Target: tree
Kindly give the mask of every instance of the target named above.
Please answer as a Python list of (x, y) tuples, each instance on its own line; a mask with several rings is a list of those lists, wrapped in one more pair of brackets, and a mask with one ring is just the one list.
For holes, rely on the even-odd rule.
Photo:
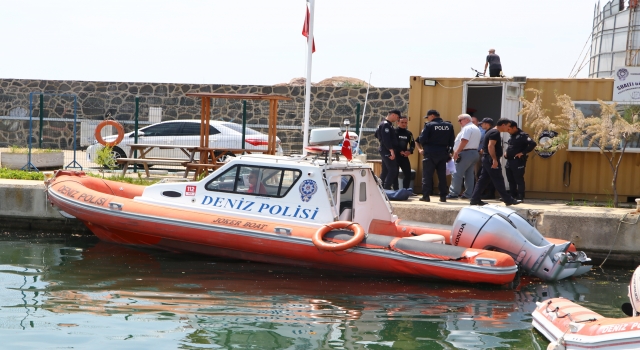
[(116, 169), (117, 165), (115, 158), (113, 154), (113, 148), (107, 145), (97, 150), (96, 154), (97, 158), (95, 162), (104, 168), (100, 170), (103, 174), (104, 178), (104, 169)]
[(556, 137), (538, 145), (539, 149), (553, 151), (566, 147), (570, 141), (573, 145), (582, 146), (586, 144), (587, 148), (597, 148), (602, 155), (607, 159), (612, 173), (612, 182), (613, 206), (618, 208), (617, 178), (621, 161), (630, 142), (637, 140), (640, 129), (638, 114), (640, 114), (640, 106), (636, 105), (626, 106), (620, 114), (617, 103), (608, 104), (598, 99), (601, 113), (599, 117), (586, 117), (574, 104), (570, 97), (566, 95), (556, 95), (557, 101), (554, 105), (560, 108), (561, 113), (552, 118), (547, 115), (548, 111), (542, 108), (541, 91), (534, 89), (525, 90), (533, 94), (533, 98), (529, 101), (525, 97), (521, 97), (523, 107), (519, 114), (523, 116), (524, 123), (533, 129), (535, 139), (539, 138), (543, 131), (552, 130), (558, 133)]

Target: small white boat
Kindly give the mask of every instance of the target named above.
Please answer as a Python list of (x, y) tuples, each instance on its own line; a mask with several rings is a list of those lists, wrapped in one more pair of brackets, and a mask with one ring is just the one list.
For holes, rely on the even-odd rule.
[(607, 318), (585, 307), (563, 298), (554, 298), (538, 303), (536, 308), (532, 314), (534, 328), (544, 335), (550, 342), (548, 349), (559, 350), (605, 349), (640, 349), (640, 297), (640, 267), (638, 267), (632, 277), (629, 287), (629, 295), (630, 303), (625, 303), (621, 308), (630, 317), (618, 318)]

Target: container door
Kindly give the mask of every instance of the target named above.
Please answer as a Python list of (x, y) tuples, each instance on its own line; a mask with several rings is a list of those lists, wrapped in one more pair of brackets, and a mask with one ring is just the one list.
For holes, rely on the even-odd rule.
[(502, 113), (504, 97), (504, 92), (503, 83), (499, 81), (492, 82), (490, 81), (474, 81), (470, 82), (464, 82), (463, 93), (462, 108), (461, 113), (467, 113), (473, 111), (475, 116), (480, 120), (486, 118), (490, 118), (496, 121), (501, 117)]
[(374, 218), (384, 220), (385, 216), (379, 212), (381, 203), (382, 197), (374, 195), (374, 191), (378, 191), (378, 188), (371, 171), (362, 169), (354, 178), (354, 181), (352, 185), (353, 211), (353, 221), (359, 223), (366, 232), (368, 232), (371, 222)]
[[(523, 89), (523, 84), (519, 83), (505, 82), (503, 88), (503, 101), (502, 105), (501, 118), (505, 118), (513, 120), (517, 122), (519, 127), (522, 128), (522, 117), (518, 114), (521, 108), (520, 96), (522, 95)], [(501, 162), (506, 189), (509, 189), (509, 185), (506, 176), (506, 172), (505, 168), (506, 164), (506, 159), (501, 156)], [(510, 135), (508, 132), (501, 133), (503, 146), (503, 150), (506, 150)]]
[(349, 174), (344, 174), (342, 175), (333, 177), (330, 184), (332, 193), (335, 201), (339, 219), (341, 221), (354, 221), (354, 208), (353, 204), (354, 188), (354, 178)]
[(521, 118), (518, 114), (521, 108), (520, 96), (522, 96), (523, 88), (523, 84), (519, 83), (505, 82), (503, 89), (503, 98), (502, 109), (501, 114), (502, 118), (507, 118), (518, 122), (518, 125), (521, 126)]

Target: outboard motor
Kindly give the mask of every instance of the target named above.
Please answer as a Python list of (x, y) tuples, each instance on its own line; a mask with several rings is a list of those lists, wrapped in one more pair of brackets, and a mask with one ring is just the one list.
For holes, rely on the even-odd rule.
[[(512, 209), (502, 206), (491, 205), (486, 207), (487, 209), (496, 211), (504, 214), (512, 221), (522, 235), (533, 244), (537, 246), (542, 246), (552, 244), (527, 220)], [(578, 276), (590, 271), (592, 267), (591, 263), (591, 259), (587, 257), (585, 253), (581, 251), (565, 251), (568, 258), (561, 275), (558, 279), (565, 278), (571, 276)]]
[(537, 246), (541, 246), (551, 244), (530, 222), (520, 215), (515, 211), (509, 208), (504, 206), (491, 205), (484, 208), (491, 210), (502, 213), (512, 221), (516, 227), (519, 232), (528, 240), (533, 244)]
[(590, 261), (583, 252), (572, 253), (567, 251), (571, 243), (553, 244), (548, 241), (527, 221), (512, 210), (505, 207), (491, 206), (473, 206), (463, 208), (459, 213), (454, 223), (451, 235), (452, 245), (474, 248), (500, 251), (509, 254), (521, 268), (529, 274), (540, 278), (546, 281), (556, 281), (567, 277), (585, 273), (590, 270), (591, 266), (583, 266), (583, 262)]

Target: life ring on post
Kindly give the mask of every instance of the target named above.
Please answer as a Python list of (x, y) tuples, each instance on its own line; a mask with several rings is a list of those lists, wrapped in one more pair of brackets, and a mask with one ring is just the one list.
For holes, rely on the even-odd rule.
[[(356, 223), (345, 221), (338, 221), (323, 226), (316, 231), (312, 237), (312, 241), (317, 248), (328, 251), (342, 251), (353, 247), (359, 244), (365, 237), (365, 233), (362, 227)], [(337, 244), (332, 244), (324, 241), (323, 238), (325, 234), (333, 230), (342, 229), (347, 228), (354, 232), (354, 236), (347, 241)]]
[[(124, 136), (124, 130), (121, 124), (116, 121), (112, 120), (105, 120), (98, 124), (95, 130), (94, 136), (99, 143), (105, 146), (112, 147), (118, 144), (123, 140)], [(101, 130), (106, 126), (111, 126), (115, 127), (117, 132), (118, 136), (113, 142), (107, 142), (103, 139), (101, 135)]]

